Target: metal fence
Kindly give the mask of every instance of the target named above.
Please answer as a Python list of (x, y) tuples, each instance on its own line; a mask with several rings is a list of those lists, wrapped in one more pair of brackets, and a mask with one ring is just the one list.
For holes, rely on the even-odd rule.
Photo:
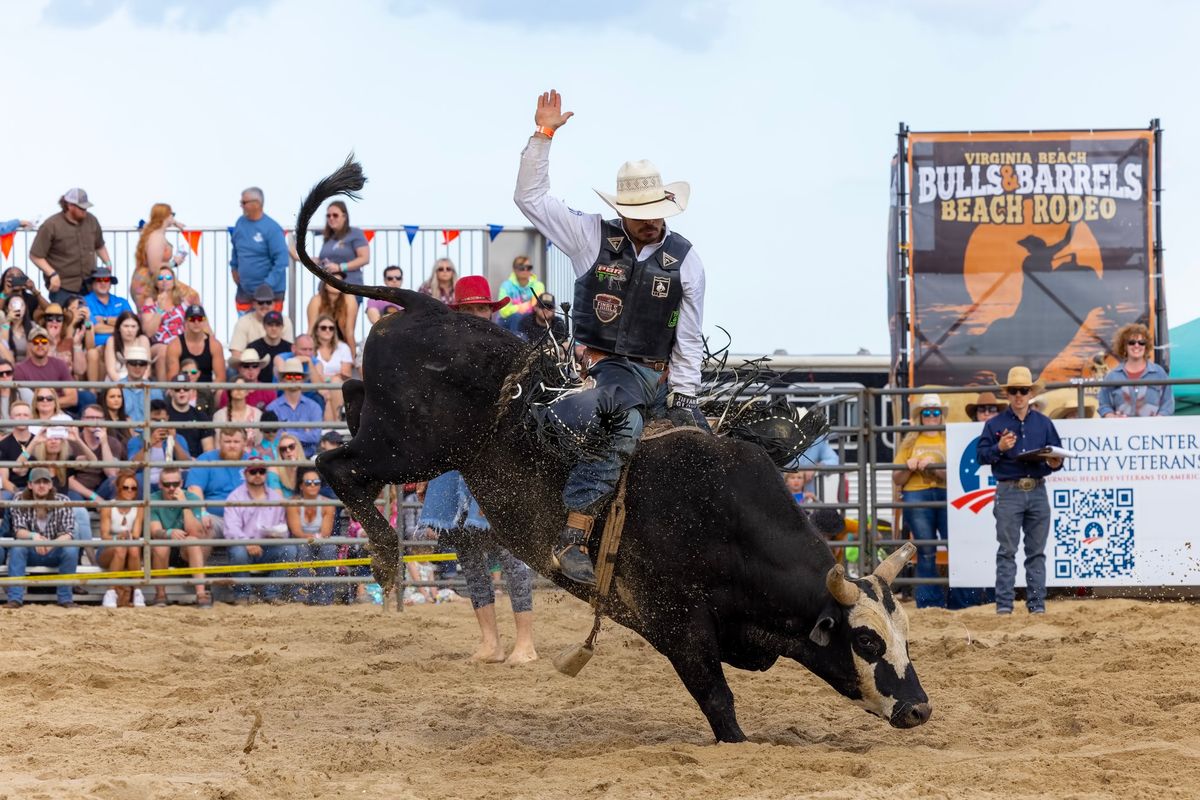
[[(866, 574), (891, 550), (909, 540), (918, 546), (949, 547), (947, 539), (910, 539), (899, 518), (905, 508), (944, 507), (946, 503), (902, 502), (891, 478), (900, 467), (879, 453), (891, 451), (885, 443), (912, 430), (945, 431), (945, 424), (916, 426), (908, 423), (901, 407), (884, 416), (878, 410), (892, 404), (902, 406), (907, 398), (934, 390), (942, 395), (975, 394), (990, 387), (927, 387), (912, 389), (880, 389), (844, 386), (832, 387), (796, 385), (771, 389), (772, 394), (783, 394), (795, 405), (820, 407), (833, 421), (829, 435), (838, 457), (838, 465), (805, 466), (819, 475), (816, 501), (804, 504), (809, 510), (828, 509), (836, 512), (846, 526), (840, 534), (834, 531), (830, 545), (857, 574)], [(153, 430), (169, 428), (343, 429), (344, 423), (316, 422), (150, 422), (150, 391), (143, 392), (143, 422), (60, 420), (54, 425), (136, 429), (149, 442)], [(131, 540), (143, 549), (144, 574), (138, 578), (105, 580), (104, 584), (127, 585), (196, 584), (200, 578), (151, 577), (150, 552), (153, 547), (229, 546), (232, 542), (222, 539), (163, 540), (150, 537), (150, 514), (145, 513), (141, 539)], [(194, 507), (195, 502), (150, 500), (150, 481), (144, 480), (141, 498), (135, 501), (72, 501), (66, 505), (105, 509), (113, 507)], [(362, 582), (370, 579), (364, 576), (324, 578), (306, 576), (288, 579), (239, 577), (230, 580), (248, 583), (321, 582)], [(1098, 389), (1098, 381), (1075, 381), (1048, 385), (1047, 390), (1066, 388), (1078, 393), (1077, 415), (1085, 416), (1084, 396)], [(93, 540), (89, 542), (42, 543), (3, 541), (3, 547), (57, 546), (84, 547), (130, 546), (130, 542)], [(1154, 381), (1128, 381), (1105, 384), (1110, 386), (1143, 385), (1198, 386), (1200, 379), (1170, 379)], [(227, 389), (280, 388), (278, 384), (217, 383), (189, 385), (194, 388)], [(249, 461), (175, 462), (188, 470), (230, 466), (244, 467)], [(88, 461), (89, 467), (108, 468), (162, 466), (127, 459), (120, 461)], [(341, 506), (337, 500), (306, 500), (286, 498), (283, 506)], [(281, 504), (276, 501), (205, 501), (203, 505), (217, 507)], [(37, 383), (41, 387), (103, 389), (112, 383)], [(947, 577), (899, 577), (898, 585), (922, 583), (948, 584)], [(169, 389), (179, 384), (149, 381), (122, 385), (144, 389)], [(320, 540), (324, 544), (364, 544), (365, 538), (334, 537)], [(411, 548), (437, 546), (434, 540), (402, 540), (402, 553)], [(312, 465), (312, 460), (272, 460), (268, 466), (297, 467)], [(301, 389), (335, 390), (340, 384), (294, 384)], [(277, 545), (280, 538), (237, 540), (241, 544)], [(43, 461), (36, 466), (79, 466), (76, 461)], [(391, 494), (377, 503), (398, 502), (395, 487), (388, 487)], [(0, 467), (29, 466), (27, 462), (0, 462)], [(10, 507), (38, 505), (29, 501), (11, 501)], [(931, 468), (946, 469), (946, 464), (933, 464)], [(438, 582), (412, 585), (446, 585)]]
[[(449, 258), (455, 263), (458, 275), (489, 275), (490, 254), (496, 233), (494, 226), (480, 225), (440, 226), (409, 226), (385, 225), (363, 229), (371, 232), (370, 261), (362, 273), (366, 284), (383, 285), (383, 269), (392, 264), (404, 269), (404, 287), (415, 289), (429, 277), (436, 259)], [(235, 290), (230, 273), (231, 244), (229, 227), (188, 228), (189, 232), (200, 236), (194, 252), (182, 231), (169, 228), (165, 233), (168, 241), (187, 258), (175, 269), (180, 280), (198, 291), (217, 339), (227, 344), (238, 316), (234, 300)], [(104, 237), (118, 282), (113, 294), (128, 297), (129, 280), (135, 268), (135, 253), (141, 230), (134, 228), (104, 228)], [(306, 305), (317, 289), (317, 279), (297, 262), (291, 260), (284, 314), (290, 318), (297, 335), (307, 329)], [(4, 268), (15, 266), (26, 272), (40, 289), (44, 286), (39, 269), (29, 260), (28, 253), (37, 231), (17, 231), (9, 259), (3, 261)], [(545, 242), (532, 228), (504, 228), (504, 234), (528, 234), (541, 252), (531, 253), (536, 265), (544, 262)], [(308, 233), (306, 251), (315, 258), (324, 241), (318, 229)], [(575, 279), (569, 276), (565, 284), (548, 275), (547, 289), (560, 295)], [(365, 313), (359, 313), (355, 341), (364, 342), (369, 328)], [(490, 272), (509, 277), (500, 264)], [(458, 233), (446, 244), (447, 231)], [(500, 281), (492, 279), (494, 292)], [(295, 240), (288, 232), (289, 244)]]

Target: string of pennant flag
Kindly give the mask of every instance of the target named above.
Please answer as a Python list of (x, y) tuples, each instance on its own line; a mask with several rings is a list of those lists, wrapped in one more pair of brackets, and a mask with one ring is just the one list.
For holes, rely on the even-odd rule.
[[(199, 255), (199, 248), (204, 231), (198, 230), (181, 230), (182, 235), (194, 255)], [(16, 231), (0, 236), (0, 253), (5, 262), (10, 259)], [(448, 245), (460, 236), (461, 231), (456, 229), (440, 229), (442, 246)], [(411, 246), (422, 227), (417, 225), (403, 225), (403, 229)], [(497, 235), (503, 231), (505, 226), (497, 224), (487, 224), (489, 241), (494, 241)], [(376, 229), (362, 229), (368, 243), (372, 242), (376, 234)], [(139, 220), (137, 228), (141, 230), (145, 224), (145, 220)], [(235, 228), (230, 226), (225, 229), (231, 237)]]

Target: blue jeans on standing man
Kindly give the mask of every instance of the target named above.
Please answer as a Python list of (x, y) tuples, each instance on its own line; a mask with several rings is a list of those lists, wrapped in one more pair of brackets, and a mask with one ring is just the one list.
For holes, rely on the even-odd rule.
[(994, 506), (998, 545), (996, 564), (996, 612), (1011, 612), (1013, 608), (1016, 571), (1015, 557), (1023, 529), (1024, 539), (1026, 590), (1026, 604), (1030, 612), (1044, 612), (1046, 595), (1045, 552), (1050, 528), (1050, 509), (1045, 484), (1040, 481), (1031, 491), (1024, 491), (1012, 482), (997, 482)]

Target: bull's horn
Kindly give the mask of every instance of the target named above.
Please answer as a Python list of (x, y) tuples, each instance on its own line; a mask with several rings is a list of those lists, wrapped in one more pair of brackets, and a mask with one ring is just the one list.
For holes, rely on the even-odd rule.
[(844, 606), (853, 606), (858, 601), (861, 591), (858, 586), (846, 579), (844, 569), (841, 564), (837, 564), (827, 572), (826, 582), (829, 592), (838, 603)]
[(915, 546), (910, 542), (906, 542), (885, 560), (877, 566), (873, 573), (877, 577), (886, 585), (890, 585), (902, 569), (911, 559), (916, 550)]

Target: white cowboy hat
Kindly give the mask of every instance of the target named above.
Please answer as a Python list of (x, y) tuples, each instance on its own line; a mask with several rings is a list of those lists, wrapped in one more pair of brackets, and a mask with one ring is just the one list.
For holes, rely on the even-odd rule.
[(615, 195), (595, 190), (602, 199), (622, 216), (631, 219), (648, 220), (665, 218), (681, 213), (686, 209), (690, 193), (689, 183), (681, 181), (663, 185), (659, 169), (649, 160), (626, 161), (617, 172), (617, 191)]

